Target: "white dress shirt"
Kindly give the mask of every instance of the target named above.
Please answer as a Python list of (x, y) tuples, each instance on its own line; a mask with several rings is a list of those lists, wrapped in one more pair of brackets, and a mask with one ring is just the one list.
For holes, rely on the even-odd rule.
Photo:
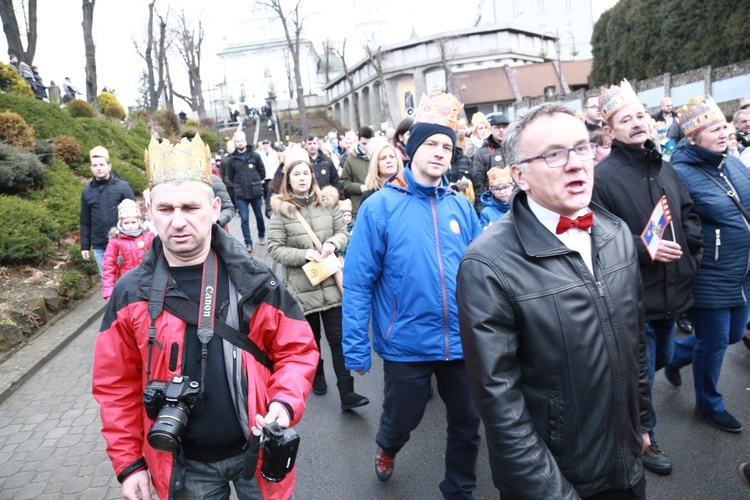
[[(594, 273), (592, 259), (590, 229), (585, 231), (578, 228), (572, 228), (561, 234), (555, 234), (561, 215), (543, 207), (534, 201), (531, 197), (527, 197), (528, 203), (532, 212), (543, 225), (565, 245), (572, 250), (578, 252), (593, 275)], [(588, 207), (584, 207), (575, 215), (578, 217), (587, 214), (589, 211)]]

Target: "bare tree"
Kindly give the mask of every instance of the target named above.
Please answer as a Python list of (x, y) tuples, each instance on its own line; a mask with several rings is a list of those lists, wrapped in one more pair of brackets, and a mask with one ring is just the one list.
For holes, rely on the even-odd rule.
[[(152, 0), (148, 6), (149, 12), (147, 28), (147, 40), (143, 48), (133, 39), (133, 44), (138, 55), (143, 58), (146, 63), (144, 97), (146, 109), (150, 114), (158, 109), (160, 98), (166, 87), (165, 76), (165, 71), (167, 67), (167, 50), (171, 42), (167, 38), (167, 23), (169, 10), (164, 18), (155, 9), (156, 0)], [(158, 17), (158, 38), (154, 36), (154, 17)]]
[(176, 47), (188, 72), (188, 80), (190, 93), (189, 97), (181, 94), (172, 89), (173, 95), (183, 100), (190, 106), (191, 110), (198, 112), (200, 119), (204, 119), (206, 115), (205, 105), (203, 95), (201, 73), (201, 50), (205, 35), (203, 27), (201, 14), (199, 15), (196, 30), (190, 27), (185, 15), (185, 11), (183, 9), (178, 17), (179, 26), (176, 35)]
[(303, 137), (308, 134), (308, 127), (304, 97), (304, 91), (302, 81), (300, 66), (300, 39), (304, 21), (307, 17), (300, 17), (300, 4), (302, 0), (296, 0), (294, 7), (286, 13), (281, 4), (281, 0), (268, 0), (266, 1), (259, 1), (258, 4), (266, 6), (270, 8), (275, 12), (282, 24), (284, 31), (289, 51), (292, 55), (294, 76), (296, 85), (296, 96), (300, 120), (300, 125)]
[(288, 50), (284, 50), (284, 58), (286, 71), (288, 88), (289, 92), (289, 99), (293, 99), (295, 94), (294, 89), (294, 85), (293, 72), (290, 66), (289, 61), (289, 54)]
[(445, 92), (450, 92), (457, 96), (457, 89), (454, 89), (455, 85), (452, 71), (450, 67), (450, 61), (453, 60), (456, 54), (456, 49), (451, 47), (451, 41), (453, 37), (443, 37), (436, 40), (436, 44), (439, 52), (440, 57), (441, 67), (443, 68), (445, 81)]
[(25, 2), (21, 1), (21, 8), (23, 15), (23, 19), (26, 29), (23, 35), (26, 39), (27, 43), (27, 50), (23, 48), (22, 36), (20, 30), (12, 0), (0, 0), (0, 17), (2, 21), (8, 47), (10, 53), (16, 54), (19, 60), (31, 65), (35, 56), (36, 45), (37, 41), (37, 0), (28, 0), (28, 13)]
[(334, 47), (333, 43), (329, 37), (323, 43), (324, 67), (325, 79), (325, 83), (328, 84), (330, 80), (330, 54), (334, 51)]
[(85, 51), (85, 56), (86, 64), (85, 68), (86, 76), (86, 94), (88, 103), (95, 103), (97, 95), (97, 74), (96, 69), (95, 46), (92, 33), (93, 25), (93, 15), (95, 4), (95, 0), (82, 0), (83, 21), (82, 22)]
[(354, 88), (353, 77), (350, 71), (349, 71), (345, 56), (346, 44), (347, 41), (345, 37), (342, 43), (341, 51), (334, 49), (342, 61), (344, 75), (349, 85), (349, 89), (354, 111), (355, 119), (355, 128), (358, 129), (361, 123), (359, 105), (359, 99), (355, 97)]
[(376, 72), (380, 84), (381, 110), (381, 114), (380, 121), (383, 122), (395, 123), (391, 114), (382, 64), (383, 57), (380, 46), (373, 48), (369, 45), (364, 45), (365, 49), (371, 64)]

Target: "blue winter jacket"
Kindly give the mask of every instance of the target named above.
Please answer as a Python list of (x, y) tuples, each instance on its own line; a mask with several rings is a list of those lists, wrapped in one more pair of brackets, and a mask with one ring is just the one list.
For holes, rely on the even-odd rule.
[(483, 206), (484, 207), (480, 215), (480, 226), (484, 229), (493, 224), (508, 212), (510, 208), (510, 201), (503, 202), (494, 197), (493, 193), (489, 189), (482, 194), (480, 199)]
[[(720, 177), (720, 172), (724, 174), (736, 191), (746, 211), (750, 214), (750, 172), (737, 158), (713, 152), (695, 145), (683, 143), (676, 150), (672, 157), (672, 164), (694, 202), (694, 211), (700, 217), (705, 248), (699, 268), (693, 282), (694, 307), (705, 309), (722, 309), (745, 305), (750, 289), (748, 274), (750, 262), (750, 230), (737, 206), (728, 196), (729, 184)], [(727, 188), (722, 190), (700, 171), (706, 172)]]
[(347, 369), (368, 371), (371, 366), (370, 340), (368, 334), (371, 318), (374, 349), (385, 361), (416, 362), (463, 359), (455, 295), (458, 266), (464, 250), (481, 231), (475, 211), (468, 200), (451, 189), (445, 176), (441, 187), (420, 185), (415, 180), (409, 167), (393, 176), (382, 189), (372, 195), (360, 207), (347, 253), (344, 272), (343, 317), (343, 346)]

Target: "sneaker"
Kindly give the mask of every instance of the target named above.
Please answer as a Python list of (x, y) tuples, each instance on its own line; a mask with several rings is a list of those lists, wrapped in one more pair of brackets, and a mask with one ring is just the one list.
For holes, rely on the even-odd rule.
[(719, 413), (713, 414), (707, 414), (696, 408), (695, 412), (706, 420), (715, 427), (721, 430), (732, 433), (738, 433), (742, 431), (742, 424), (738, 421), (730, 414), (725, 410)]
[(750, 463), (744, 463), (739, 465), (738, 471), (743, 483), (746, 487), (750, 488)]
[(681, 375), (679, 369), (675, 367), (668, 363), (664, 368), (664, 373), (665, 377), (670, 384), (675, 387), (681, 387), (682, 383)]
[(688, 318), (687, 315), (683, 314), (678, 317), (676, 322), (679, 330), (687, 334), (693, 333), (693, 328), (692, 324)]
[(651, 445), (646, 450), (643, 455), (643, 467), (656, 474), (663, 475), (669, 475), (672, 471), (672, 465), (665, 452), (662, 451), (656, 441), (652, 439)]
[(267, 244), (267, 240), (266, 237), (259, 237), (259, 244), (262, 246)]
[(388, 481), (392, 475), (395, 464), (395, 456), (390, 456), (385, 454), (382, 448), (379, 447), (375, 458), (376, 476), (382, 482)]

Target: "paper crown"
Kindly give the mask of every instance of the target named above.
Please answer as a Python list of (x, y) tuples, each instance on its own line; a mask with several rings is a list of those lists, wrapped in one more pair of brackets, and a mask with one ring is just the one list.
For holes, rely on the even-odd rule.
[(338, 202), (339, 210), (342, 212), (347, 211), (352, 212), (352, 203), (350, 199), (344, 199), (346, 200), (341, 200)]
[(182, 137), (180, 142), (174, 145), (167, 140), (158, 141), (152, 137), (148, 148), (145, 152), (146, 175), (149, 181), (149, 189), (164, 182), (179, 182), (196, 181), (212, 186), (212, 177), (211, 156), (209, 148), (202, 140), (197, 133), (192, 141)]
[(679, 124), (686, 136), (690, 137), (709, 127), (726, 121), (724, 115), (714, 101), (710, 96), (705, 101), (699, 96), (690, 98), (687, 105), (681, 107), (678, 113)]
[(451, 94), (441, 94), (431, 97), (423, 95), (414, 119), (414, 124), (421, 123), (426, 123), (438, 125), (448, 128), (456, 132), (458, 131), (458, 121), (460, 117), (462, 106), (459, 100)]
[(476, 112), (472, 117), (471, 121), (471, 125), (472, 127), (476, 127), (479, 123), (482, 123), (489, 124), (489, 123), (484, 113), (480, 112)]
[(118, 206), (118, 219), (120, 220), (131, 217), (137, 218), (141, 219), (142, 215), (139, 207), (135, 201), (128, 199), (124, 199)]
[(629, 83), (626, 79), (623, 79), (620, 86), (614, 85), (602, 92), (599, 97), (599, 103), (600, 111), (604, 120), (609, 123), (610, 118), (614, 117), (622, 108), (634, 102), (639, 103), (640, 101)]
[(499, 186), (513, 183), (511, 176), (509, 167), (502, 168), (494, 167), (488, 170), (487, 175), (490, 188), (491, 187)]
[(109, 155), (108, 150), (101, 146), (97, 146), (90, 150), (90, 160), (93, 160), (94, 157), (101, 157), (107, 159), (108, 162), (109, 160)]
[(289, 168), (292, 164), (296, 164), (300, 162), (305, 162), (310, 164), (310, 158), (308, 152), (303, 148), (299, 146), (293, 146), (286, 149), (284, 153), (284, 161), (283, 165), (285, 170)]

